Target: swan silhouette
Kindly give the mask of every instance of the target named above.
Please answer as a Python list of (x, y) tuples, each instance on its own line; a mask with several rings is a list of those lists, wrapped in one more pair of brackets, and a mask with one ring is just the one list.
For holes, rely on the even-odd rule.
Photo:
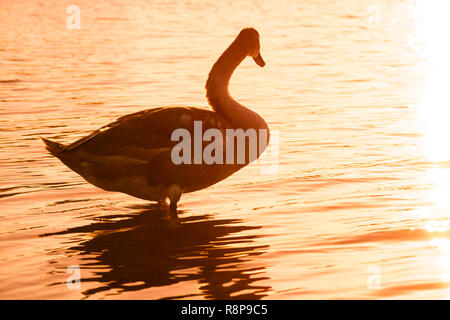
[[(269, 139), (269, 127), (261, 116), (240, 104), (231, 97), (228, 90), (228, 85), (234, 70), (247, 56), (251, 56), (260, 67), (266, 65), (260, 54), (259, 34), (254, 28), (244, 28), (214, 64), (209, 74), (206, 84), (206, 97), (213, 111), (191, 107), (162, 107), (145, 110), (118, 118), (117, 120), (70, 144), (64, 145), (41, 137), (48, 151), (90, 183), (104, 190), (122, 192), (142, 199), (161, 202), (169, 198), (171, 211), (176, 213), (178, 202), (182, 194), (206, 188), (224, 179), (254, 160), (249, 155), (249, 147), (245, 147), (245, 161), (238, 161), (237, 156), (238, 152), (233, 153), (234, 161), (224, 163), (217, 161), (210, 164), (202, 163), (175, 163), (171, 157), (173, 148), (177, 145), (177, 141), (171, 141), (174, 130), (182, 128), (191, 133), (191, 140), (194, 144), (195, 122), (201, 121), (203, 130), (216, 129), (224, 134), (220, 141), (222, 145), (226, 145), (227, 141), (226, 133), (228, 129), (257, 130), (266, 130), (265, 143), (260, 143), (261, 137), (257, 136), (259, 149), (258, 156), (264, 151)], [(239, 146), (232, 146), (237, 152)], [(202, 146), (207, 144), (202, 140)]]

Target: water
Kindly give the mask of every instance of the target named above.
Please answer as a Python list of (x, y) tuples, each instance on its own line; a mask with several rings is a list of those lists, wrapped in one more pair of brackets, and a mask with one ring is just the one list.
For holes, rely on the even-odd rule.
[[(244, 2), (160, 1), (81, 1), (81, 29), (67, 30), (67, 8), (73, 1), (0, 1), (0, 298), (23, 299), (68, 299), (181, 298), (202, 299), (449, 298), (450, 237), (449, 224), (450, 158), (446, 82), (448, 49), (444, 45), (448, 22), (439, 4), (422, 1), (352, 0), (338, 1), (248, 1)], [(279, 130), (279, 171), (265, 176), (254, 163), (213, 187), (183, 196), (180, 206), (180, 225), (172, 223), (156, 205), (122, 194), (105, 192), (92, 186), (44, 151), (39, 135), (63, 142), (73, 141), (122, 115), (155, 106), (184, 105), (207, 107), (204, 86), (210, 67), (243, 27), (253, 26), (261, 33), (261, 52), (267, 67), (259, 69), (250, 58), (244, 61), (232, 78), (231, 95), (263, 116), (273, 130)], [(67, 286), (66, 282), (73, 267), (79, 267), (82, 288)]]

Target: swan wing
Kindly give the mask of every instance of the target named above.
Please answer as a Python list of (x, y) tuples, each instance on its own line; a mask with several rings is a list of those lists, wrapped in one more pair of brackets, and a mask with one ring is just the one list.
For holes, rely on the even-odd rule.
[(219, 125), (223, 127), (225, 123), (216, 113), (208, 110), (190, 107), (165, 107), (146, 110), (124, 116), (111, 123), (68, 145), (64, 149), (65, 152), (83, 151), (95, 156), (126, 155), (140, 159), (145, 159), (154, 154), (158, 154), (163, 150), (171, 148), (179, 142), (171, 140), (172, 133), (175, 129), (182, 128), (192, 131), (194, 121), (201, 121), (205, 129)]
[(90, 182), (107, 189), (108, 181), (129, 175), (144, 177), (154, 185), (169, 185), (173, 183), (180, 183), (187, 186), (187, 190), (198, 189), (212, 184), (237, 171), (239, 167), (226, 165), (226, 171), (223, 165), (195, 165), (187, 164), (175, 165), (171, 159), (171, 150), (180, 141), (172, 141), (171, 137), (174, 130), (180, 128), (188, 130), (191, 134), (191, 145), (194, 145), (194, 121), (201, 121), (203, 131), (215, 127), (224, 133), (229, 123), (215, 112), (207, 110), (189, 107), (169, 107), (145, 110), (122, 117), (65, 147), (58, 156), (63, 162)]

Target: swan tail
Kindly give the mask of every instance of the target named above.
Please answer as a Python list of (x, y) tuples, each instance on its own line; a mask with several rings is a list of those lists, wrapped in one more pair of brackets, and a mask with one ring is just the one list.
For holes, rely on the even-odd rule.
[(48, 139), (41, 137), (40, 137), (43, 142), (44, 142), (46, 150), (50, 152), (50, 153), (54, 155), (58, 155), (64, 148), (64, 145), (60, 143), (52, 141)]

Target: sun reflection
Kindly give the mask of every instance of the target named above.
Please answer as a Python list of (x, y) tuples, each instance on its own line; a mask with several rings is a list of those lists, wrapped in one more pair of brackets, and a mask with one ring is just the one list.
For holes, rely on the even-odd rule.
[[(416, 16), (418, 23), (419, 36), (422, 40), (423, 46), (422, 52), (426, 70), (426, 84), (421, 96), (419, 108), (425, 156), (431, 162), (432, 166), (427, 173), (427, 178), (431, 180), (432, 187), (429, 191), (429, 199), (433, 204), (433, 208), (429, 212), (425, 228), (431, 234), (435, 232), (445, 232), (449, 230), (450, 204), (450, 170), (448, 165), (450, 160), (450, 149), (447, 144), (450, 136), (450, 101), (448, 79), (450, 72), (450, 44), (447, 40), (447, 32), (450, 28), (450, 21), (448, 14), (450, 7), (450, 2), (443, 0), (430, 1), (426, 0), (416, 0)], [(435, 238), (430, 241), (432, 246), (440, 252), (435, 262), (442, 282), (450, 282), (450, 239), (444, 238)]]
[(438, 249), (442, 252), (442, 254), (437, 260), (437, 265), (441, 274), (442, 281), (446, 282), (450, 282), (450, 239), (435, 238), (437, 239), (432, 239), (431, 242), (432, 246)]
[(430, 200), (438, 206), (440, 210), (444, 212), (446, 217), (449, 217), (450, 211), (450, 169), (438, 167), (439, 168), (432, 168), (428, 170), (428, 177), (433, 181), (433, 187), (429, 196)]
[(450, 115), (450, 100), (448, 83), (448, 79), (450, 68), (450, 42), (447, 41), (447, 31), (450, 30), (450, 19), (448, 19), (448, 14), (450, 7), (450, 2), (442, 0), (433, 1), (421, 0), (417, 0), (416, 15), (418, 23), (420, 37), (423, 39), (423, 53), (427, 72), (426, 87), (423, 93), (419, 111), (421, 115), (427, 157), (433, 162), (450, 160), (450, 150), (447, 141), (450, 136), (450, 127), (449, 123)]

